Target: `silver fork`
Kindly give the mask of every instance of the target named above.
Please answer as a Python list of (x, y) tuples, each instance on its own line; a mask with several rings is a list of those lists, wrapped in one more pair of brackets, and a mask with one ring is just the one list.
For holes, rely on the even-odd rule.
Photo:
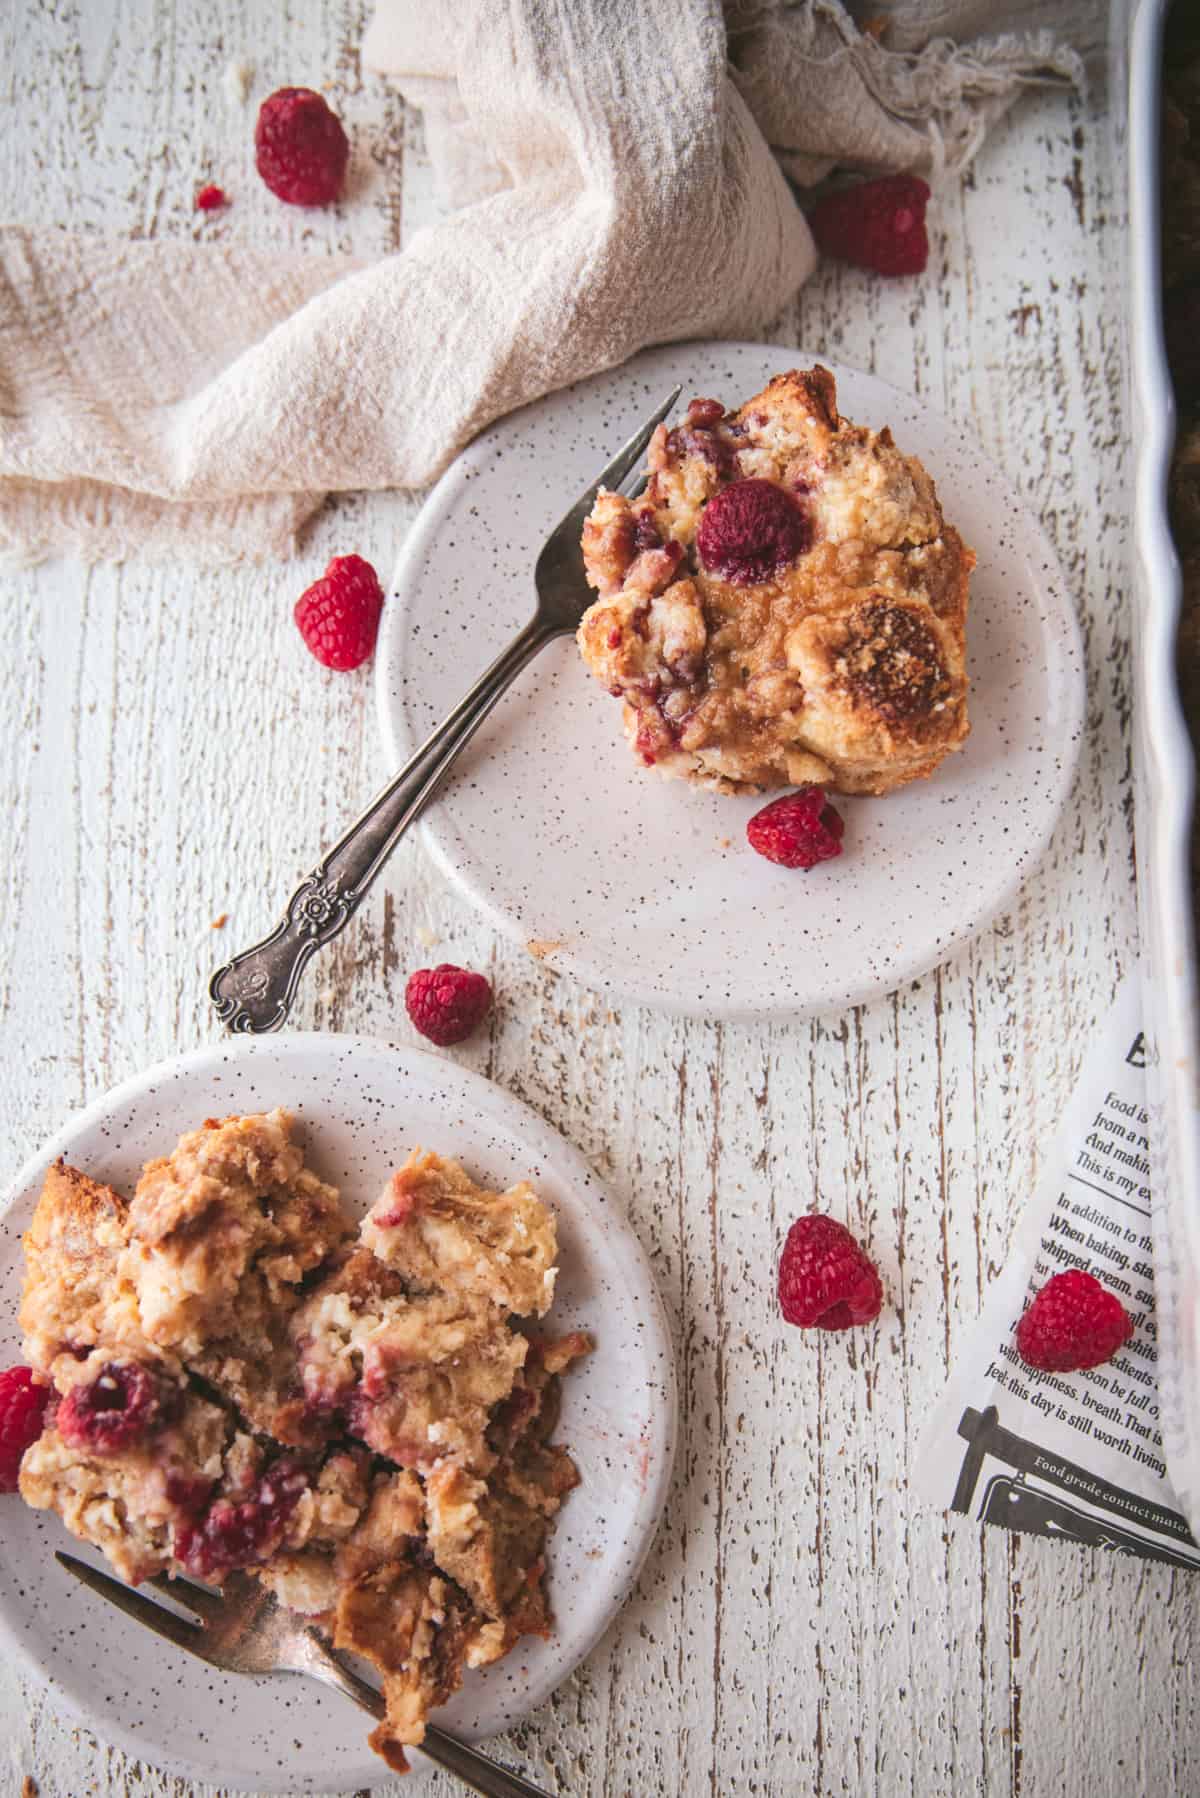
[(592, 598), (585, 581), (580, 542), (581, 529), (601, 486), (618, 487), (633, 472), (657, 425), (667, 416), (682, 391), (677, 387), (642, 425), (548, 536), (533, 570), (538, 603), (533, 617), (403, 768), (296, 888), (272, 934), (217, 969), (208, 988), (219, 1016), (231, 1031), (261, 1033), (278, 1029), (287, 1018), (307, 961), (344, 929), (402, 835), (427, 804), (454, 760), (526, 664), (555, 637), (574, 633)]
[[(311, 1626), (279, 1605), (271, 1593), (244, 1575), (231, 1576), (221, 1595), (182, 1579), (163, 1576), (145, 1582), (199, 1616), (201, 1623), (191, 1622), (146, 1598), (143, 1594), (69, 1554), (57, 1551), (55, 1558), (63, 1568), (118, 1609), (173, 1644), (222, 1670), (254, 1674), (289, 1672), (306, 1674), (332, 1686), (379, 1720), (385, 1712), (381, 1694), (342, 1663)], [(485, 1798), (549, 1798), (544, 1791), (445, 1732), (428, 1725), (420, 1751)]]

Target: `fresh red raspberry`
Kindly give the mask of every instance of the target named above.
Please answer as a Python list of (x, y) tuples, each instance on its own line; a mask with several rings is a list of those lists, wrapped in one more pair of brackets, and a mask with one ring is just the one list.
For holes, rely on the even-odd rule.
[(779, 1264), (778, 1289), (780, 1308), (786, 1321), (797, 1326), (839, 1330), (875, 1320), (881, 1310), (883, 1291), (878, 1271), (846, 1227), (829, 1216), (814, 1213), (799, 1217), (789, 1230)]
[(41, 1434), (45, 1410), (50, 1397), (49, 1388), (36, 1383), (31, 1368), (17, 1365), (0, 1373), (0, 1493), (17, 1491), (19, 1468), (24, 1452)]
[(157, 1373), (136, 1361), (106, 1362), (93, 1381), (74, 1386), (60, 1404), (56, 1416), (56, 1429), (68, 1445), (99, 1454), (117, 1453), (162, 1427), (173, 1413), (177, 1396)]
[(201, 186), (195, 195), (195, 209), (202, 211), (213, 211), (224, 207), (229, 204), (228, 196), (221, 187), (211, 183)]
[(351, 671), (370, 657), (375, 645), (384, 597), (375, 569), (359, 555), (333, 557), (323, 576), (303, 592), (294, 609), (294, 619), (309, 650), (322, 665), (338, 671)]
[(752, 848), (767, 859), (784, 867), (809, 869), (819, 863), (839, 856), (843, 850), (844, 819), (828, 802), (820, 786), (806, 786), (761, 808), (747, 823), (747, 838)]
[(449, 964), (442, 964), (433, 969), (418, 970), (408, 979), (405, 996), (406, 1009), (415, 1029), (439, 1046), (450, 1046), (461, 1042), (473, 1032), (489, 1011), (492, 1001), (492, 988), (486, 977)]
[(924, 212), (931, 192), (926, 182), (918, 177), (902, 174), (866, 181), (828, 195), (817, 204), (807, 218), (819, 249), (832, 257), (890, 276), (920, 273), (927, 267), (929, 248)]
[(1021, 1317), (1016, 1330), (1016, 1344), (1023, 1361), (1032, 1368), (1049, 1372), (1072, 1372), (1094, 1367), (1111, 1359), (1131, 1337), (1135, 1328), (1121, 1301), (1086, 1270), (1072, 1269), (1053, 1276), (1038, 1292)]
[(716, 493), (705, 507), (696, 540), (703, 567), (735, 586), (765, 582), (807, 549), (812, 537), (808, 513), (793, 495), (772, 481), (758, 477), (733, 482)]
[(255, 130), (256, 167), (265, 184), (278, 198), (295, 205), (318, 206), (333, 202), (340, 193), (349, 156), (349, 144), (342, 124), (319, 93), (304, 87), (284, 87), (271, 94), (260, 107)]

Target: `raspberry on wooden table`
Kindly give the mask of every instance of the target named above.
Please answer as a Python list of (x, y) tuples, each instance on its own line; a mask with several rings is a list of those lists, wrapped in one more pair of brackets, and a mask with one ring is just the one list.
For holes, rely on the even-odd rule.
[(448, 964), (442, 964), (433, 969), (417, 970), (406, 985), (405, 1003), (411, 1022), (421, 1034), (439, 1046), (451, 1046), (464, 1040), (478, 1027), (492, 1005), (492, 988), (485, 976)]
[(807, 869), (840, 855), (843, 849), (844, 820), (831, 804), (827, 803), (823, 789), (818, 786), (807, 786), (771, 802), (754, 815), (747, 824), (747, 840), (757, 853), (783, 867)]
[(900, 174), (862, 182), (825, 196), (807, 217), (817, 245), (827, 255), (888, 276), (920, 273), (927, 267), (929, 247), (924, 215), (931, 191), (926, 182), (916, 176)]
[(1132, 1336), (1135, 1326), (1119, 1299), (1084, 1269), (1071, 1269), (1053, 1276), (1037, 1293), (1017, 1324), (1016, 1345), (1023, 1361), (1032, 1368), (1048, 1372), (1074, 1372), (1096, 1367), (1112, 1358)]
[(36, 1383), (31, 1368), (17, 1365), (0, 1373), (0, 1493), (17, 1491), (19, 1468), (24, 1451), (41, 1435), (45, 1410), (50, 1397), (50, 1389)]
[(333, 202), (340, 193), (349, 156), (349, 143), (340, 121), (319, 93), (304, 87), (284, 87), (262, 102), (255, 129), (256, 168), (266, 185), (277, 197), (293, 205), (316, 206)]
[(309, 650), (324, 666), (340, 671), (351, 671), (367, 659), (374, 649), (384, 597), (376, 572), (370, 563), (356, 554), (332, 558), (323, 576), (304, 592), (294, 608), (294, 619)]
[(878, 1271), (848, 1229), (832, 1217), (814, 1213), (797, 1218), (789, 1230), (778, 1268), (778, 1295), (784, 1320), (797, 1326), (839, 1330), (875, 1320), (881, 1310), (883, 1291)]

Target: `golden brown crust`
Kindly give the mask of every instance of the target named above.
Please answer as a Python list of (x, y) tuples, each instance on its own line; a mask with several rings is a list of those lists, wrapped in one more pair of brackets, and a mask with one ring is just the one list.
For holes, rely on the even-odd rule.
[(270, 1351), (275, 1339), (274, 1321), (298, 1301), (300, 1283), (338, 1247), (348, 1233), (337, 1192), (307, 1170), (291, 1114), (279, 1110), (208, 1123), (183, 1137), (170, 1156), (146, 1165), (129, 1210), (130, 1241), (121, 1271), (136, 1289), (145, 1332), (155, 1342), (193, 1355), (215, 1341), (242, 1343), (249, 1357)]
[[(839, 415), (833, 376), (818, 367), (781, 374), (734, 413), (723, 414), (716, 401), (696, 401), (675, 431), (660, 426), (650, 446), (648, 486), (636, 502), (602, 490), (583, 532), (585, 568), (600, 597), (585, 615), (577, 636), (585, 663), (622, 703), (624, 730), (639, 761), (660, 771), (726, 791), (752, 791), (815, 780), (836, 791), (882, 793), (929, 772), (967, 736), (965, 622), (972, 553), (942, 515), (933, 483), (919, 461), (900, 453), (886, 429), (872, 433)], [(714, 499), (727, 520), (752, 485), (770, 501), (765, 517), (781, 521), (748, 554), (722, 553), (721, 526), (701, 536)]]
[(119, 1259), (128, 1237), (128, 1205), (121, 1195), (60, 1159), (48, 1169), (38, 1204), (24, 1240), (26, 1270), (19, 1315), (29, 1361), (39, 1372), (49, 1373), (58, 1354), (91, 1347), (103, 1335), (111, 1335), (111, 1309)]

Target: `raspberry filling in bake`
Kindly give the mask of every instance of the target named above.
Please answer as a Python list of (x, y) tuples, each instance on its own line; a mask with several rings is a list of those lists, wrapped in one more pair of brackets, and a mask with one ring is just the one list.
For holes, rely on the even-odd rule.
[(240, 1498), (218, 1497), (196, 1521), (184, 1523), (175, 1530), (175, 1558), (189, 1572), (200, 1579), (218, 1580), (235, 1569), (249, 1567), (266, 1560), (281, 1541), (290, 1516), (311, 1484), (303, 1468), (294, 1460), (282, 1459), (260, 1478), (246, 1496)]

